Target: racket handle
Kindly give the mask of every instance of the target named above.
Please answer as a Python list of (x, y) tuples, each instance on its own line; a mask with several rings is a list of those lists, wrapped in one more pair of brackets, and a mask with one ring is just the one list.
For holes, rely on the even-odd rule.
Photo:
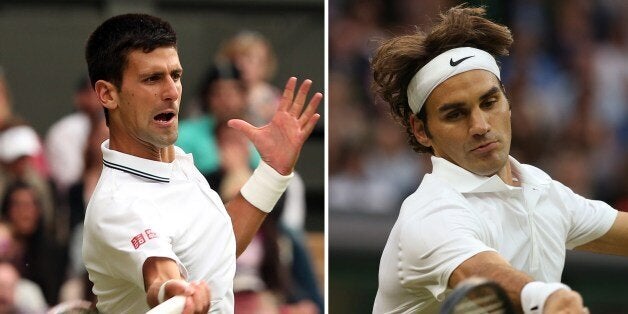
[(155, 307), (148, 311), (146, 314), (181, 314), (183, 310), (185, 305), (186, 297), (178, 295), (171, 298), (167, 300)]

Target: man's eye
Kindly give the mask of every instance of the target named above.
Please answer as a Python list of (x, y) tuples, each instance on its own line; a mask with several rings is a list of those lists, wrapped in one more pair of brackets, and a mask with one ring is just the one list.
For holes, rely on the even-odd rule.
[(488, 100), (483, 103), (482, 102), (482, 107), (485, 108), (492, 108), (497, 102), (497, 101), (493, 99), (489, 99), (491, 100)]
[(145, 79), (145, 81), (149, 83), (156, 82), (159, 80), (159, 76), (151, 76)]
[(462, 115), (463, 114), (459, 111), (454, 111), (450, 112), (445, 115), (445, 119), (450, 121), (455, 120), (461, 117)]

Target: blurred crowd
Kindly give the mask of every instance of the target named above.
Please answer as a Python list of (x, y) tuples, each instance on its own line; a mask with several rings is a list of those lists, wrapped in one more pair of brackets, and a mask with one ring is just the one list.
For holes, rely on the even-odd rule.
[[(26, 104), (14, 104), (9, 91), (10, 73), (2, 73), (0, 69), (0, 313), (43, 313), (52, 308), (59, 309), (65, 306), (90, 307), (95, 301), (82, 259), (82, 225), (86, 207), (102, 170), (101, 143), (109, 137), (102, 108), (87, 77), (81, 77), (77, 82), (74, 94), (74, 111), (59, 119), (43, 134), (38, 134), (28, 120), (13, 113), (14, 107)], [(277, 63), (272, 46), (262, 34), (244, 30), (221, 45), (195, 95), (188, 94), (187, 99), (192, 99), (180, 121), (179, 139), (176, 144), (194, 155), (195, 164), (226, 203), (234, 197), (260, 161), (260, 156), (247, 138), (226, 126), (226, 122), (233, 118), (241, 118), (259, 126), (271, 120), (280, 96), (280, 90), (269, 83)], [(297, 173), (288, 190), (264, 223), (249, 247), (238, 260), (234, 285), (236, 313), (322, 313), (323, 301), (305, 240), (305, 185)]]
[[(509, 27), (515, 39), (509, 56), (500, 60), (503, 81), (512, 109), (513, 138), (511, 155), (521, 162), (535, 165), (583, 196), (604, 201), (620, 210), (628, 211), (628, 2), (620, 0), (576, 1), (509, 0), (505, 1), (466, 1), (470, 5), (485, 5), (490, 18)], [(415, 189), (431, 166), (428, 157), (413, 152), (407, 143), (407, 135), (390, 115), (387, 105), (373, 96), (370, 87), (372, 75), (369, 66), (369, 59), (380, 40), (396, 35), (428, 29), (441, 11), (459, 4), (463, 1), (411, 0), (388, 1), (378, 0), (331, 0), (330, 4), (329, 33), (329, 207), (332, 212), (376, 213), (396, 215), (401, 201)]]

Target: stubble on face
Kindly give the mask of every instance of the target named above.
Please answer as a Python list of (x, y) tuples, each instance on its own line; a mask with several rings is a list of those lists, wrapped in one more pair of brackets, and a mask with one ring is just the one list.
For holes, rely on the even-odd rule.
[(118, 142), (122, 143), (126, 150), (141, 157), (162, 160), (163, 149), (171, 149), (178, 136), (178, 114), (182, 91), (181, 78), (182, 70), (175, 47), (158, 48), (151, 52), (145, 53), (140, 50), (132, 51), (129, 55), (123, 78), (123, 82), (118, 93), (118, 108), (116, 114), (120, 122), (116, 124), (121, 132), (116, 132)]

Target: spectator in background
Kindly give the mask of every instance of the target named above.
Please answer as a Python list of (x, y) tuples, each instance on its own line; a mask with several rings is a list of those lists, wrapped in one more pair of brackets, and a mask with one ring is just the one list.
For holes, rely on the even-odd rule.
[(7, 313), (7, 309), (16, 307), (15, 308), (19, 309), (18, 313), (42, 313), (46, 310), (47, 306), (43, 293), (37, 284), (27, 279), (21, 277), (11, 262), (15, 259), (15, 247), (12, 232), (9, 225), (5, 222), (0, 222), (0, 313)]
[(69, 190), (70, 219), (71, 235), (69, 243), (69, 263), (68, 278), (64, 283), (61, 289), (60, 301), (90, 300), (95, 306), (96, 302), (95, 297), (91, 290), (92, 284), (89, 280), (82, 256), (83, 232), (83, 222), (87, 205), (96, 186), (102, 170), (102, 155), (101, 144), (109, 138), (109, 131), (103, 115), (100, 120), (91, 122), (90, 132), (87, 138), (85, 149), (83, 153), (84, 167), (82, 175), (78, 182), (72, 185)]
[(0, 194), (4, 195), (10, 185), (19, 181), (26, 182), (36, 190), (40, 198), (40, 203), (42, 214), (42, 222), (45, 233), (49, 236), (56, 236), (55, 232), (57, 228), (56, 204), (54, 190), (52, 183), (47, 176), (37, 169), (37, 159), (43, 151), (39, 138), (35, 131), (29, 126), (24, 124), (13, 124), (0, 132)]
[[(330, 91), (330, 120), (330, 129), (334, 130), (329, 142), (329, 163), (330, 167), (329, 182), (330, 189), (329, 202), (330, 209), (336, 211), (387, 214), (393, 208), (399, 207), (402, 199), (408, 196), (428, 167), (407, 147), (403, 134), (389, 117), (382, 115), (372, 115), (360, 108), (367, 104), (359, 101), (359, 97), (354, 97), (354, 91), (360, 86), (341, 72), (336, 71), (331, 74)], [(350, 120), (343, 118), (352, 116)]]
[(224, 202), (227, 202), (236, 196), (242, 186), (248, 179), (252, 173), (252, 168), (250, 164), (250, 144), (247, 138), (232, 128), (228, 127), (227, 123), (219, 123), (214, 130), (218, 147), (217, 153), (219, 154), (220, 164), (219, 169), (209, 174), (207, 178), (211, 186), (215, 187)]
[(28, 184), (21, 181), (17, 181), (7, 187), (0, 209), (3, 220), (7, 222), (11, 228), (15, 246), (13, 264), (19, 272), (21, 276), (38, 284), (42, 289), (48, 304), (55, 304), (57, 300), (58, 290), (64, 277), (66, 254), (54, 237), (47, 236), (44, 229), (40, 197), (37, 190)]
[[(83, 167), (81, 175), (75, 183), (69, 187), (68, 196), (68, 200), (70, 208), (70, 230), (73, 233), (75, 227), (83, 222), (86, 208), (100, 175), (102, 168), (102, 157), (101, 144), (109, 138), (109, 130), (107, 126), (103, 115), (98, 115), (91, 122), (86, 142), (81, 154)], [(80, 246), (78, 249), (80, 254)]]
[(45, 229), (52, 236), (55, 231), (57, 222), (55, 217), (56, 201), (54, 189), (50, 180), (47, 162), (40, 138), (34, 129), (19, 117), (13, 113), (11, 99), (7, 81), (2, 68), (0, 66), (0, 195), (4, 194), (8, 185), (18, 180), (26, 181), (38, 190), (41, 195)]
[[(199, 96), (202, 105), (201, 109), (205, 114), (199, 117), (181, 121), (179, 127), (179, 135), (176, 144), (185, 151), (193, 154), (196, 167), (206, 177), (211, 173), (218, 170), (220, 166), (220, 157), (214, 132), (217, 125), (224, 123), (233, 118), (243, 118), (246, 110), (245, 93), (244, 87), (239, 79), (240, 75), (238, 70), (232, 65), (228, 63), (217, 63), (210, 67), (204, 79), (200, 89)], [(259, 161), (259, 156), (251, 144), (250, 149), (251, 154), (250, 160), (251, 166), (256, 166)]]
[[(417, 158), (405, 144), (403, 134), (395, 127), (391, 128), (392, 120), (384, 114), (382, 108), (368, 90), (372, 78), (369, 65), (369, 51), (373, 38), (383, 37), (381, 27), (385, 20), (386, 2), (378, 0), (348, 1), (344, 3), (344, 14), (337, 15), (334, 27), (330, 29), (330, 102), (329, 127), (331, 135), (329, 139), (329, 178), (330, 192), (329, 201), (330, 209), (334, 211), (391, 214), (391, 209), (398, 208), (401, 201), (418, 181), (420, 176), (427, 169), (426, 164), (417, 162)], [(409, 8), (426, 8), (427, 4), (396, 1), (393, 6), (408, 5), (404, 13), (410, 13)], [(371, 127), (377, 125), (382, 127)]]
[[(346, 73), (339, 71), (334, 71), (329, 74), (330, 79), (329, 88), (330, 89), (329, 124), (330, 133), (328, 147), (329, 145), (329, 173), (330, 177), (343, 170), (345, 165), (341, 161), (344, 157), (342, 152), (345, 146), (352, 146), (357, 142), (362, 142), (367, 135), (368, 129), (368, 117), (365, 111), (361, 109), (362, 105), (357, 99), (356, 94), (359, 88), (351, 78)], [(344, 117), (353, 117), (350, 119), (344, 119)]]
[[(0, 132), (15, 126), (24, 125), (28, 124), (22, 119), (13, 113), (11, 97), (6, 77), (5, 76), (4, 71), (0, 65)], [(47, 161), (43, 149), (38, 149), (34, 154), (32, 161), (33, 169), (40, 173), (42, 176), (46, 177), (49, 175), (49, 171)], [(41, 142), (38, 137), (36, 141)]]
[(88, 77), (84, 76), (79, 79), (77, 83), (74, 95), (74, 106), (76, 111), (63, 117), (52, 125), (47, 132), (45, 143), (45, 148), (52, 176), (60, 195), (65, 199), (70, 186), (80, 180), (85, 166), (84, 161), (84, 153), (90, 132), (90, 128), (94, 121), (99, 121), (103, 116), (103, 109), (90, 85)]
[(367, 146), (365, 141), (343, 144), (337, 154), (341, 157), (337, 160), (338, 166), (343, 170), (330, 175), (329, 182), (330, 189), (329, 202), (330, 209), (336, 211), (368, 213), (384, 213), (389, 210), (384, 206), (396, 204), (398, 200), (394, 196), (394, 191), (388, 188), (385, 182), (367, 177), (364, 157), (367, 152)]
[(279, 89), (269, 83), (276, 70), (277, 64), (276, 57), (271, 44), (262, 34), (252, 31), (242, 31), (226, 42), (221, 48), (216, 59), (220, 62), (227, 61), (235, 65), (241, 74), (241, 78), (246, 90), (246, 95), (247, 111), (249, 118), (254, 125), (262, 125), (270, 121), (278, 103), (280, 95)]
[(236, 262), (236, 274), (234, 280), (235, 306), (235, 313), (289, 313), (310, 314), (323, 313), (323, 300), (315, 280), (309, 255), (299, 240), (288, 230), (281, 225), (280, 218), (284, 205), (282, 200), (274, 208), (279, 212), (269, 215), (252, 241)]
[(365, 157), (366, 171), (367, 175), (373, 179), (378, 178), (390, 185), (392, 189), (396, 192), (395, 198), (402, 198), (414, 191), (419, 178), (426, 172), (423, 164), (418, 161), (422, 156), (418, 157), (407, 149), (406, 138), (398, 130), (398, 125), (391, 119), (384, 117), (379, 117), (374, 123), (374, 127), (370, 129), (374, 131), (373, 137), (374, 147)]

